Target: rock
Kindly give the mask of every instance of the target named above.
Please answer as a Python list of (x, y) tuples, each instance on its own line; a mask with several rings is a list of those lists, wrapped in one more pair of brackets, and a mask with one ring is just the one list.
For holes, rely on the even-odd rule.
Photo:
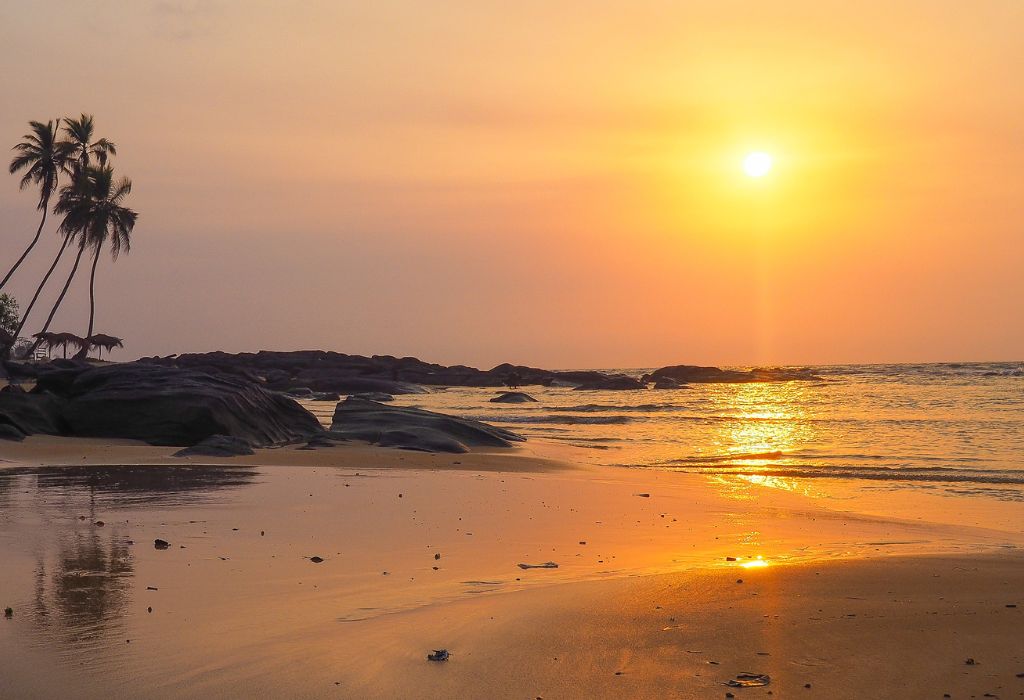
[(612, 375), (596, 381), (577, 386), (575, 390), (629, 390), (646, 389), (646, 384), (632, 377), (624, 375)]
[(154, 548), (160, 550), (165, 550), (169, 548), (170, 544), (165, 540), (159, 538), (154, 540)]
[(761, 674), (745, 672), (737, 674), (735, 678), (725, 682), (726, 686), (739, 688), (754, 687), (762, 687), (770, 684), (771, 680), (769, 674)]
[(124, 363), (88, 369), (78, 374), (65, 393), (66, 401), (60, 412), (68, 428), (68, 433), (76, 436), (126, 438), (141, 440), (156, 445), (191, 446), (217, 434), (237, 438), (255, 446), (272, 445), (300, 440), (324, 432), (317, 419), (293, 400), (239, 377), (208, 374), (136, 363)]
[(305, 387), (301, 388), (291, 389), (282, 393), (291, 398), (315, 401), (336, 401), (340, 400), (340, 394), (333, 392), (317, 392)]
[(0, 393), (27, 393), (24, 388), (20, 385), (16, 384), (8, 384), (0, 388)]
[(385, 392), (393, 395), (425, 392), (421, 385), (445, 386), (500, 387), (513, 380), (517, 385), (575, 385), (599, 381), (608, 375), (594, 371), (559, 372), (505, 363), (486, 371), (462, 365), (444, 366), (409, 357), (379, 356), (368, 357), (324, 351), (305, 350), (288, 352), (268, 352), (230, 354), (221, 352), (145, 358), (139, 362), (167, 367), (198, 369), (211, 374), (229, 374), (263, 382), (267, 388), (284, 391), (298, 388), (351, 395), (368, 392)]
[(822, 378), (812, 373), (808, 368), (758, 368), (747, 371), (737, 370), (724, 370), (716, 367), (677, 365), (661, 368), (641, 377), (643, 382), (656, 382), (660, 379), (669, 379), (682, 383), (733, 383), (822, 380)]
[(542, 564), (533, 564), (519, 563), (518, 567), (525, 570), (538, 568), (545, 569), (554, 569), (558, 568), (558, 564), (554, 562), (549, 561)]
[(451, 654), (445, 649), (438, 650), (434, 650), (430, 653), (427, 654), (427, 658), (429, 661), (442, 662), (449, 660)]
[(512, 391), (508, 392), (504, 392), (497, 396), (490, 399), (490, 402), (497, 403), (522, 403), (537, 402), (537, 399), (523, 392)]
[(174, 457), (202, 456), (217, 457), (227, 457), (253, 455), (254, 451), (249, 443), (245, 439), (223, 435), (213, 435), (192, 446), (174, 453)]
[(321, 563), (325, 560), (322, 557), (318, 556), (312, 556), (311, 558), (310, 556), (310, 561), (317, 564)]
[(352, 396), (360, 399), (378, 402), (390, 402), (395, 400), (393, 395), (381, 392), (362, 392), (364, 393), (353, 394)]
[(341, 436), (336, 436), (326, 433), (321, 435), (317, 435), (311, 438), (304, 447), (314, 449), (318, 448), (335, 447), (337, 442), (344, 442), (348, 440)]
[(350, 397), (336, 406), (330, 434), (380, 445), (435, 452), (465, 452), (470, 447), (511, 447), (513, 442), (524, 441), (522, 437), (512, 432), (480, 422), (419, 409), (389, 406), (353, 397)]
[(38, 393), (34, 391), (30, 393), (8, 392), (0, 393), (0, 424), (12, 425), (24, 435), (41, 434), (58, 435), (66, 432), (66, 425), (61, 414), (65, 401), (48, 393)]
[(5, 618), (9, 619), (13, 618), (14, 610), (10, 607), (6, 607), (4, 610), (4, 614)]
[(26, 435), (14, 425), (4, 423), (0, 423), (0, 440), (17, 441), (21, 441), (25, 439)]

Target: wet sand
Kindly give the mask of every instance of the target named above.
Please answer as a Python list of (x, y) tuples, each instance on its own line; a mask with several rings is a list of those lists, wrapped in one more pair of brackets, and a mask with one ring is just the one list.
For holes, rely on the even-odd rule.
[[(0, 449), (0, 607), (12, 606), (13, 618), (0, 621), (0, 697), (152, 697), (726, 697), (859, 697), (1015, 697), (1024, 691), (1024, 648), (1019, 644), (1024, 585), (1020, 528), (1006, 527), (1014, 512), (970, 526), (915, 511), (898, 518), (843, 511), (844, 505), (746, 483), (722, 484), (688, 474), (573, 466), (571, 454), (539, 445), (526, 450), (436, 456), (352, 445), (308, 452), (288, 447), (226, 460), (171, 459), (172, 450), (129, 443), (35, 437)], [(769, 673), (771, 685), (733, 690), (721, 684), (741, 672)], [(430, 663), (424, 655), (437, 647), (452, 652), (448, 663)], [(520, 569), (517, 564), (559, 563), (557, 569)], [(169, 541), (167, 550), (153, 547), (156, 537)]]

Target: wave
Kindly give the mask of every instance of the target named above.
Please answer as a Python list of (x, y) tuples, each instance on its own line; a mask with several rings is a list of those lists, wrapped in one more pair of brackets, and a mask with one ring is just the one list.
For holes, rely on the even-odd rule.
[(650, 404), (628, 405), (583, 404), (585, 405), (554, 407), (550, 407), (546, 410), (562, 413), (569, 412), (575, 413), (590, 412), (648, 412), (693, 410), (689, 407), (673, 404)]
[(551, 415), (540, 414), (536, 415), (505, 415), (481, 417), (472, 419), (495, 423), (536, 424), (560, 424), (564, 425), (587, 424), (623, 424), (632, 422), (633, 418), (626, 416), (586, 416), (564, 415)]
[(901, 468), (839, 466), (823, 467), (776, 467), (752, 468), (743, 465), (727, 466), (717, 464), (706, 467), (694, 466), (676, 468), (676, 471), (695, 473), (750, 477), (856, 479), (883, 481), (898, 481), (1011, 485), (1024, 485), (1024, 470), (990, 470), (980, 471), (943, 468), (939, 467)]

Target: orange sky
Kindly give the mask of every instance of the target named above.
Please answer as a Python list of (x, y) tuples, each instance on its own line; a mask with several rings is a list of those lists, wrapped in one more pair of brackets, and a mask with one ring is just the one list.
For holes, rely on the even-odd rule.
[[(277, 2), (113, 2), (98, 0), (0, 6), (0, 141), (13, 146), (30, 120), (87, 111), (122, 151), (115, 165), (134, 180), (133, 205), (141, 214), (132, 255), (100, 269), (97, 330), (126, 337), (124, 357), (182, 351), (321, 348), (490, 366), (504, 360), (552, 367), (1024, 359), (1024, 48), (1024, 4), (1018, 0), (887, 2), (789, 1), (765, 2), (303, 2), (282, 10)], [(0, 176), (0, 246), (11, 259), (35, 232), (34, 194), (18, 192), (16, 177)], [(17, 275), (12, 291), (25, 300), (57, 247), (52, 227), (31, 265)], [(85, 332), (87, 295), (84, 275), (52, 330)], [(739, 162), (750, 149), (772, 152), (776, 168), (761, 181), (744, 177)]]

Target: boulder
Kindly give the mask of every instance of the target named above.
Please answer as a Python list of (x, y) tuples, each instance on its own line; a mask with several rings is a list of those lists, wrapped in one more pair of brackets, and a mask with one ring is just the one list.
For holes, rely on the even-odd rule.
[(176, 457), (200, 456), (217, 457), (228, 457), (253, 455), (254, 451), (249, 443), (243, 439), (219, 434), (206, 438), (193, 446), (180, 450), (172, 455)]
[(630, 390), (645, 389), (647, 384), (627, 375), (612, 375), (600, 380), (580, 385), (575, 388), (575, 390)]
[(465, 452), (470, 447), (510, 447), (524, 438), (510, 431), (476, 421), (414, 408), (388, 406), (356, 397), (350, 397), (336, 406), (330, 434), (380, 445), (433, 452)]
[(67, 432), (67, 427), (62, 415), (65, 401), (49, 393), (29, 393), (8, 391), (0, 393), (0, 425), (12, 425), (24, 435), (41, 434), (59, 435)]
[(504, 392), (490, 399), (490, 402), (497, 403), (522, 403), (537, 402), (537, 399), (523, 392), (509, 391), (511, 392)]
[(22, 441), (27, 436), (23, 432), (13, 425), (5, 423), (0, 423), (0, 440), (17, 441)]
[(378, 402), (390, 402), (395, 400), (393, 395), (381, 392), (363, 392), (365, 393), (352, 394), (353, 397), (366, 400)]
[(61, 411), (68, 433), (78, 436), (138, 439), (155, 445), (192, 446), (213, 435), (223, 435), (242, 439), (254, 446), (260, 446), (293, 442), (324, 432), (316, 418), (293, 400), (238, 376), (218, 375), (138, 363), (124, 363), (88, 369), (79, 374), (65, 391), (66, 401)]

